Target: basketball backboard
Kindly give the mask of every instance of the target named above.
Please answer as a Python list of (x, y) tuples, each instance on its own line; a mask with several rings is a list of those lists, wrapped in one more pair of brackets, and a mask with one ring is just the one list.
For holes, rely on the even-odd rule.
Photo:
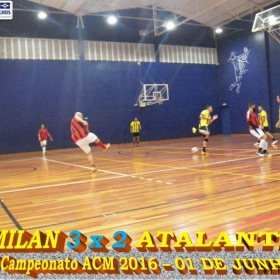
[(265, 31), (266, 31), (272, 36), (280, 43), (280, 32), (279, 34), (280, 28), (280, 5), (277, 6), (258, 13), (255, 15), (254, 24), (253, 22), (252, 32)]
[(169, 100), (169, 89), (167, 84), (143, 84), (143, 87), (139, 96), (136, 103), (133, 105), (136, 106), (144, 107), (157, 104), (161, 104), (165, 101)]

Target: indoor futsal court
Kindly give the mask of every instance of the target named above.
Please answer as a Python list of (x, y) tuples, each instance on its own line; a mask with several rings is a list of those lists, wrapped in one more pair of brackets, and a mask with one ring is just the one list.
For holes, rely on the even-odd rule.
[(91, 173), (89, 168), (85, 163), (84, 155), (77, 149), (49, 151), (48, 156), (42, 159), (36, 152), (1, 156), (1, 197), (2, 201), (1, 218), (1, 228), (22, 229), (29, 231), (58, 228), (65, 232), (69, 232), (74, 228), (78, 228), (83, 232), (89, 234), (103, 234), (108, 237), (121, 228), (130, 233), (134, 240), (138, 240), (146, 228), (155, 233), (162, 228), (173, 229), (177, 232), (188, 231), (194, 239), (196, 232), (208, 229), (208, 238), (215, 238), (219, 232), (225, 231), (233, 235), (236, 230), (241, 231), (273, 230), (272, 226), (278, 219), (280, 214), (278, 209), (280, 197), (276, 194), (279, 185), (278, 168), (279, 149), (275, 147), (271, 152), (273, 159), (258, 158), (250, 141), (252, 137), (236, 135), (231, 137), (213, 136), (213, 142), (219, 144), (219, 148), (211, 147), (209, 156), (203, 157), (199, 154), (190, 154), (190, 149), (198, 142), (197, 138), (175, 140), (176, 148), (169, 141), (145, 142), (136, 149), (128, 145), (114, 145), (106, 154), (96, 148), (92, 149), (100, 169), (97, 173)]
[(195, 241), (197, 232), (207, 232), (209, 239), (217, 237), (219, 232), (227, 232), (234, 241), (235, 232), (276, 231), (280, 215), (280, 114), (280, 66), (280, 1), (270, 0), (162, 0), (121, 0), (117, 1), (71, 0), (17, 0), (0, 2), (0, 124), (0, 229), (23, 229), (29, 232), (59, 229), (67, 234), (76, 229), (87, 235), (105, 235), (112, 245), (113, 233), (121, 230), (129, 233), (135, 244), (146, 230), (154, 235), (161, 230), (170, 230), (176, 233), (187, 232)]

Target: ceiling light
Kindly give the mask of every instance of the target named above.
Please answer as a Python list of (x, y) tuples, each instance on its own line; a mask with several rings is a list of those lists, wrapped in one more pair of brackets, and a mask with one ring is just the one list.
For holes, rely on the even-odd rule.
[(110, 16), (107, 18), (107, 22), (111, 25), (113, 25), (117, 23), (117, 17), (115, 16)]
[(173, 21), (168, 21), (165, 25), (165, 26), (167, 30), (171, 30), (175, 28), (175, 25)]
[(214, 31), (218, 34), (219, 34), (223, 32), (223, 29), (219, 28), (218, 28)]
[(43, 19), (45, 19), (47, 16), (48, 15), (44, 12), (39, 12), (38, 14), (38, 18)]

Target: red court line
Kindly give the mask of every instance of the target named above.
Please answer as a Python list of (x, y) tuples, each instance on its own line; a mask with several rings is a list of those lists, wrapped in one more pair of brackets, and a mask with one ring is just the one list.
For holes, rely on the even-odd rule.
[(238, 230), (239, 228), (253, 224), (264, 221), (274, 218), (280, 217), (280, 212), (275, 212), (277, 213), (269, 214), (268, 214), (264, 216), (257, 218), (252, 219), (245, 222), (239, 223), (229, 228), (229, 229), (221, 228), (219, 230), (211, 231), (213, 232), (208, 232), (209, 235), (219, 234), (220, 233), (229, 230)]

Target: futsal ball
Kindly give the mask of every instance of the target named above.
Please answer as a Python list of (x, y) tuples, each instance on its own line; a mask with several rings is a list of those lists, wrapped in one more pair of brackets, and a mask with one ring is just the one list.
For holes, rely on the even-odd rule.
[(194, 153), (196, 153), (198, 150), (198, 148), (196, 147), (194, 147), (190, 150)]

